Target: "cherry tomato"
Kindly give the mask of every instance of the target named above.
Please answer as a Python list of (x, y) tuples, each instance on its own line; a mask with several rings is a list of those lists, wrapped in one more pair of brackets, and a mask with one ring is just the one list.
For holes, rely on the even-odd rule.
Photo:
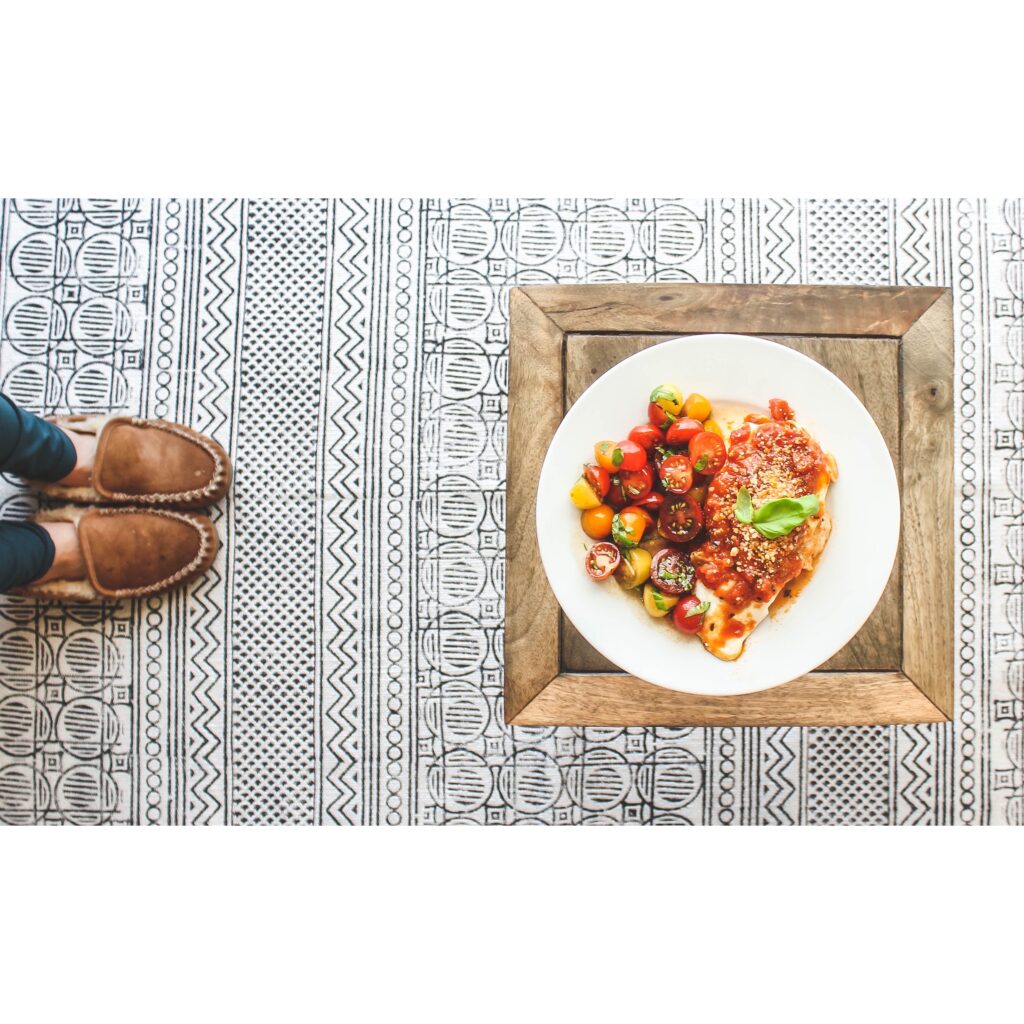
[(675, 415), (668, 412), (655, 402), (651, 402), (648, 406), (648, 413), (649, 423), (660, 430), (666, 430), (676, 419)]
[(708, 399), (702, 395), (694, 393), (687, 398), (684, 404), (684, 411), (687, 416), (702, 421), (708, 419), (711, 415), (711, 405)]
[(614, 510), (605, 503), (581, 513), (581, 526), (583, 530), (589, 537), (598, 540), (608, 537), (611, 533)]
[(658, 405), (675, 417), (681, 414), (683, 406), (682, 392), (676, 385), (668, 384), (661, 384), (654, 388), (649, 397), (650, 402)]
[(637, 471), (646, 463), (646, 450), (631, 440), (625, 440), (618, 443), (612, 453), (612, 459), (616, 464), (616, 468), (622, 471)]
[(683, 445), (703, 429), (702, 422), (689, 417), (678, 420), (670, 426), (666, 434), (667, 443), (673, 445)]
[(610, 475), (608, 471), (601, 466), (593, 465), (586, 465), (584, 468), (584, 477), (591, 486), (598, 497), (602, 499), (607, 495), (610, 485)]
[(773, 398), (769, 400), (769, 408), (772, 419), (776, 421), (794, 420), (794, 413), (786, 400), (777, 398)]
[(642, 548), (631, 548), (623, 552), (621, 558), (621, 563), (616, 573), (617, 580), (624, 589), (634, 589), (646, 582), (649, 577), (651, 562), (651, 554)]
[(646, 463), (639, 470), (622, 472), (619, 475), (623, 492), (631, 503), (636, 502), (651, 493), (654, 483), (654, 474), (650, 465)]
[(706, 500), (708, 488), (707, 482), (703, 482), (692, 487), (687, 493), (699, 506), (703, 507)]
[(652, 561), (650, 582), (663, 592), (672, 595), (678, 595), (689, 592), (694, 586), (695, 572), (686, 553), (674, 548), (664, 548), (655, 554)]
[(585, 560), (586, 571), (594, 580), (603, 580), (609, 577), (619, 566), (621, 562), (621, 555), (616, 545), (609, 542), (602, 542), (592, 546), (587, 553)]
[(691, 488), (693, 481), (693, 473), (690, 461), (685, 455), (675, 455), (665, 460), (660, 467), (660, 477), (665, 490), (671, 494), (683, 494)]
[(665, 438), (663, 432), (657, 427), (648, 422), (637, 426), (632, 429), (629, 434), (629, 439), (647, 451), (649, 451), (656, 444), (664, 443)]
[(658, 530), (662, 537), (668, 540), (681, 543), (691, 540), (697, 535), (703, 524), (703, 514), (699, 505), (688, 494), (668, 499), (659, 511)]
[(653, 520), (648, 512), (633, 505), (624, 509), (613, 517), (611, 529), (613, 540), (621, 547), (630, 548), (639, 544), (649, 526), (653, 525)]
[(707, 475), (712, 475), (718, 472), (726, 462), (726, 446), (724, 440), (719, 436), (707, 431), (702, 431), (691, 440), (689, 447), (690, 457), (694, 471)]
[(699, 632), (703, 623), (703, 616), (708, 607), (695, 596), (691, 595), (680, 600), (673, 610), (673, 622), (680, 631), (690, 634)]
[(620, 476), (616, 474), (610, 478), (610, 487), (604, 502), (616, 510), (620, 510), (629, 504), (630, 500), (624, 492)]
[(731, 432), (729, 442), (730, 446), (741, 444), (749, 440), (752, 431), (749, 424), (745, 424)]
[(605, 440), (597, 443), (594, 450), (596, 460), (601, 467), (610, 473), (616, 472), (619, 467), (613, 460), (613, 453), (616, 448), (615, 442)]
[(653, 491), (641, 499), (637, 499), (634, 503), (636, 507), (644, 509), (653, 515), (661, 508), (665, 501), (665, 496), (657, 491)]

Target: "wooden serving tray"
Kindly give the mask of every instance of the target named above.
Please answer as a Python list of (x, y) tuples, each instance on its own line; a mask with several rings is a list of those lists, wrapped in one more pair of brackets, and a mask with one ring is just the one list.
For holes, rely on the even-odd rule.
[[(660, 284), (531, 286), (511, 289), (504, 694), (506, 722), (517, 725), (851, 725), (945, 721), (950, 718), (953, 704), (953, 343), (951, 294), (948, 289)], [(830, 369), (860, 397), (888, 442), (901, 487), (902, 541), (890, 581), (874, 614), (849, 644), (819, 669), (783, 685), (751, 695), (710, 698), (667, 690), (623, 673), (594, 650), (566, 620), (544, 578), (537, 547), (534, 516), (537, 478), (551, 439), (564, 413), (595, 378), (629, 355), (671, 337), (701, 333), (755, 334), (804, 353)]]

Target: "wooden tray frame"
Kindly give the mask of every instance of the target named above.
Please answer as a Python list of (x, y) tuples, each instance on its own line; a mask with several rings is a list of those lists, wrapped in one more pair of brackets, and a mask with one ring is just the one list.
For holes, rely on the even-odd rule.
[[(947, 289), (785, 285), (618, 284), (517, 287), (510, 291), (509, 431), (508, 435), (505, 656), (505, 720), (512, 725), (674, 726), (763, 725), (853, 725), (949, 721), (953, 705), (953, 341), (951, 292)], [(561, 670), (560, 608), (540, 573), (534, 518), (536, 482), (548, 445), (565, 411), (565, 350), (570, 334), (650, 334), (671, 336), (712, 333), (889, 339), (899, 345), (901, 486), (903, 515), (901, 549), (902, 663), (899, 671), (816, 671), (771, 690), (733, 697), (708, 697), (667, 690), (623, 673), (572, 673)]]

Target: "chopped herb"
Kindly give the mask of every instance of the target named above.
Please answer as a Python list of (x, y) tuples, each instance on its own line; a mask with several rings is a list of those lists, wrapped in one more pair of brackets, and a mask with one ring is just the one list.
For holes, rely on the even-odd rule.
[(696, 462), (693, 467), (695, 471), (700, 472), (704, 471), (707, 467), (709, 460), (709, 456), (705, 453)]
[(612, 537), (615, 542), (622, 547), (627, 548), (636, 547), (637, 541), (634, 536), (634, 532), (626, 526), (618, 512), (614, 514), (612, 522)]
[(666, 611), (668, 608), (660, 592), (653, 588), (652, 589), (652, 600), (656, 607), (660, 611)]
[(675, 403), (676, 399), (675, 393), (670, 389), (659, 386), (652, 391), (650, 395), (650, 402), (658, 402), (659, 399), (665, 399)]
[(613, 450), (611, 459), (614, 465), (618, 467), (622, 464), (624, 457), (621, 448), (617, 447)]
[(686, 618), (700, 616), (705, 614), (710, 608), (710, 604), (707, 600), (694, 607), (687, 615)]

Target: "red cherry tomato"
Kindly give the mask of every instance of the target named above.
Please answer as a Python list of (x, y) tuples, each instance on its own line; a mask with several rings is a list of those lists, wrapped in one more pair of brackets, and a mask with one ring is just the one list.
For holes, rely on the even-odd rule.
[(584, 474), (585, 478), (600, 499), (604, 499), (608, 492), (610, 485), (611, 477), (607, 470), (600, 466), (596, 465), (586, 465), (584, 468)]
[(615, 544), (608, 542), (602, 542), (592, 546), (587, 553), (585, 560), (586, 571), (594, 580), (603, 580), (609, 577), (618, 567), (621, 561), (621, 556), (618, 548)]
[(612, 459), (617, 465), (619, 471), (633, 471), (638, 470), (646, 463), (646, 450), (631, 440), (619, 441), (612, 453)]
[(680, 544), (690, 540), (698, 534), (703, 524), (703, 514), (699, 505), (687, 494), (668, 498), (659, 511), (658, 530), (663, 538)]
[(702, 626), (704, 612), (693, 614), (695, 610), (701, 607), (702, 603), (696, 596), (691, 595), (678, 602), (673, 611), (673, 621), (676, 627), (682, 632), (690, 634), (699, 632)]
[(664, 443), (665, 438), (663, 432), (655, 426), (649, 423), (637, 425), (629, 432), (629, 439), (641, 447), (647, 452), (656, 444)]
[(631, 502), (636, 502), (652, 492), (654, 481), (654, 474), (650, 465), (646, 463), (639, 470), (622, 472), (619, 475), (623, 492)]
[(651, 402), (648, 406), (648, 416), (650, 424), (661, 430), (666, 430), (671, 424), (675, 422), (676, 417), (662, 409), (657, 403)]
[(665, 460), (662, 464), (660, 470), (660, 477), (665, 490), (671, 494), (682, 494), (689, 490), (693, 482), (693, 473), (690, 461), (685, 455), (675, 455)]
[(691, 440), (689, 446), (690, 458), (694, 471), (707, 475), (712, 475), (718, 472), (726, 462), (726, 448), (724, 440), (716, 434), (706, 431), (702, 431)]
[(682, 418), (670, 426), (666, 434), (666, 442), (671, 445), (682, 445), (690, 441), (690, 439), (703, 430), (702, 422), (691, 418)]
[(656, 469), (660, 471), (661, 467), (667, 459), (682, 453), (676, 449), (672, 449), (658, 444), (652, 451), (652, 460)]
[(794, 413), (786, 400), (777, 398), (773, 398), (769, 400), (769, 408), (772, 419), (776, 421), (794, 420)]
[(610, 478), (610, 487), (604, 499), (605, 503), (609, 505), (615, 510), (620, 510), (628, 504), (630, 499), (625, 495), (620, 476), (617, 474)]
[(655, 554), (652, 562), (650, 582), (661, 591), (674, 596), (689, 592), (694, 586), (695, 572), (686, 553), (675, 548), (664, 548)]
[(652, 514), (656, 514), (665, 501), (665, 496), (657, 491), (653, 491), (643, 498), (635, 501), (634, 504), (638, 507), (646, 510)]
[(749, 440), (751, 433), (751, 428), (749, 424), (745, 424), (730, 433), (730, 446), (744, 443)]

